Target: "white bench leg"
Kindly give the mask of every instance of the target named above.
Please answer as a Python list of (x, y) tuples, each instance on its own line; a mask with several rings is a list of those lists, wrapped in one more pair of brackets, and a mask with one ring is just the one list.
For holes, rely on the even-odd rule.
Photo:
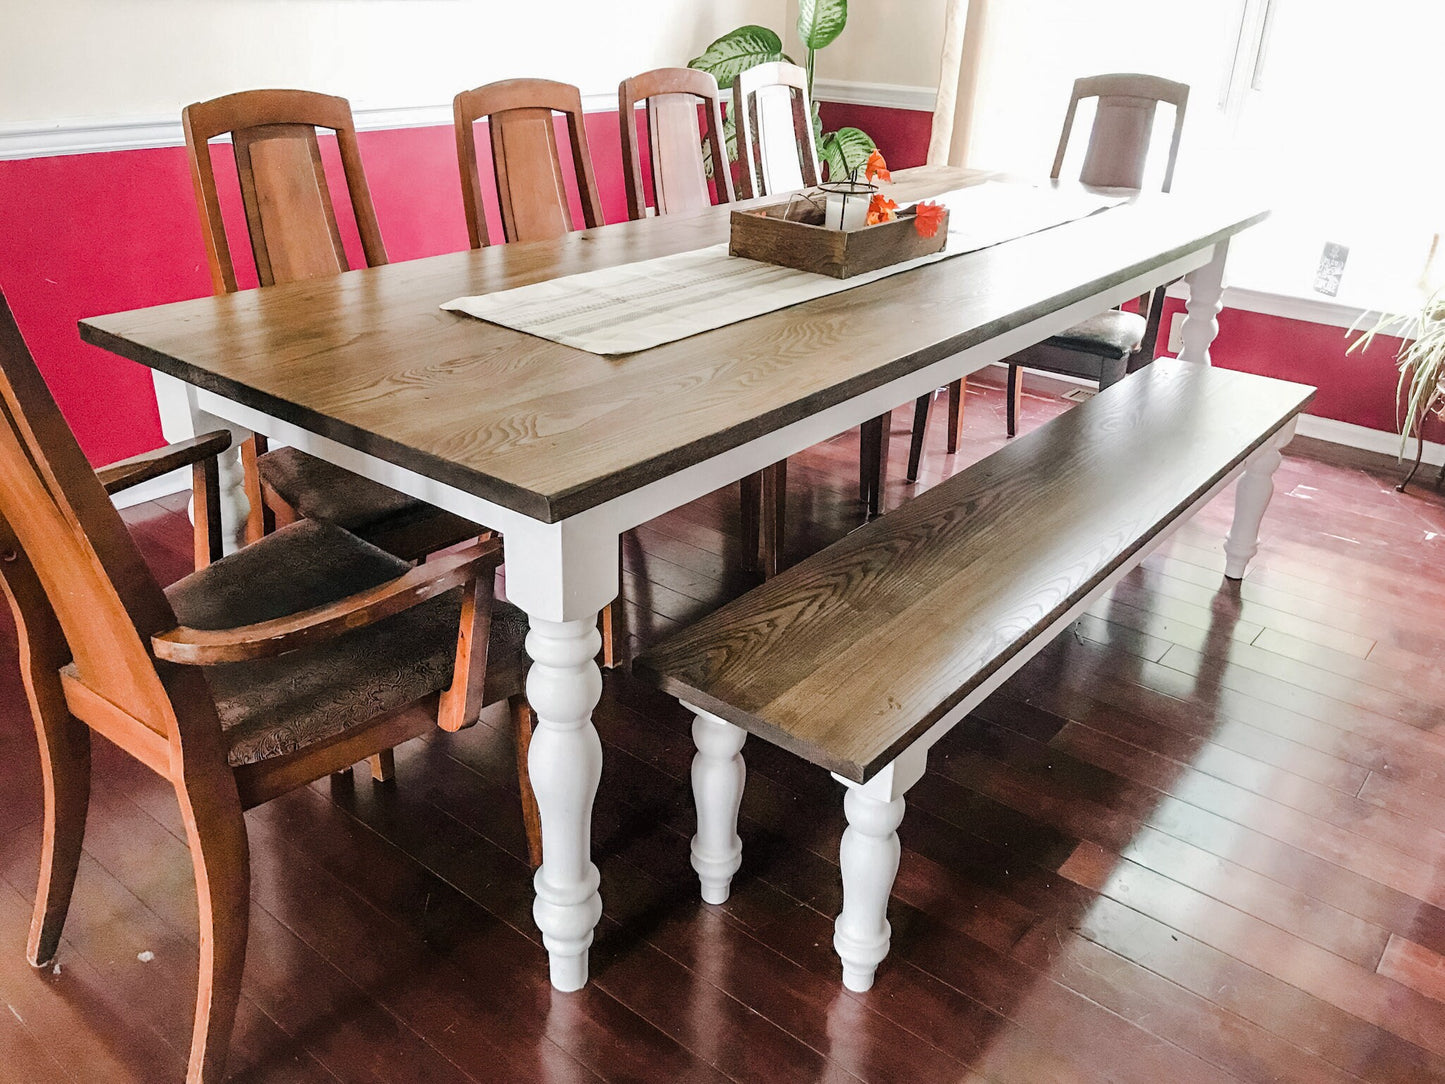
[(1295, 424), (1292, 420), (1269, 444), (1248, 463), (1237, 485), (1235, 512), (1232, 526), (1224, 544), (1226, 559), (1225, 576), (1232, 580), (1242, 580), (1250, 560), (1257, 554), (1259, 528), (1274, 491), (1273, 475), (1282, 460), (1281, 450), (1289, 443), (1294, 433)]
[(891, 928), (886, 917), (887, 905), (899, 864), (900, 845), (896, 831), (904, 815), (905, 802), (901, 796), (887, 803), (872, 797), (860, 789), (848, 789), (843, 803), (848, 823), (839, 849), (843, 886), (843, 908), (836, 921), (834, 946), (842, 962), (844, 986), (859, 993), (871, 989), (877, 967), (890, 950)]
[(711, 904), (722, 904), (729, 898), (731, 880), (741, 865), (741, 841), (736, 829), (746, 772), (741, 750), (747, 735), (744, 730), (709, 713), (686, 705), (697, 713), (691, 731), (697, 751), (692, 763), (691, 777), (697, 820), (697, 832), (691, 842), (691, 862), (700, 879), (702, 899)]
[(843, 803), (848, 824), (839, 847), (843, 889), (843, 906), (835, 924), (834, 947), (842, 962), (844, 987), (857, 992), (867, 991), (873, 984), (877, 965), (888, 955), (892, 930), (885, 914), (898, 868), (901, 850), (897, 832), (905, 811), (904, 792), (922, 776), (926, 761), (926, 749), (912, 747), (864, 786), (841, 778), (848, 787)]

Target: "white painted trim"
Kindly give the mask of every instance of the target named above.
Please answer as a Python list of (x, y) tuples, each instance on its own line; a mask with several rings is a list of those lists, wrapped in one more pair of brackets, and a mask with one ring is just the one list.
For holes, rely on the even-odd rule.
[(937, 92), (935, 87), (818, 79), (814, 83), (814, 98), (824, 102), (869, 106), (927, 112), (934, 112)]
[[(1307, 296), (1226, 284), (1223, 299), (1225, 308), (1336, 327), (1347, 330), (1354, 328), (1365, 329), (1373, 326), (1380, 316), (1378, 311), (1323, 296)], [(1189, 294), (1187, 284), (1181, 281), (1172, 285), (1166, 293), (1170, 297), (1187, 301)]]
[[(16, 159), (182, 146), (184, 141), (178, 110), (173, 114), (92, 119), (63, 119), (47, 122), (12, 122), (0, 124), (0, 160)], [(934, 88), (828, 80), (818, 80), (815, 90), (821, 101), (925, 111), (933, 111)], [(452, 106), (447, 103), (392, 107), (358, 107), (353, 111), (359, 132), (452, 125)], [(583, 110), (590, 113), (616, 111), (616, 94), (603, 92), (583, 95)]]
[(112, 496), (112, 502), (119, 510), (181, 492), (188, 492), (191, 487), (191, 471), (187, 468), (181, 468), (175, 471), (146, 481)]

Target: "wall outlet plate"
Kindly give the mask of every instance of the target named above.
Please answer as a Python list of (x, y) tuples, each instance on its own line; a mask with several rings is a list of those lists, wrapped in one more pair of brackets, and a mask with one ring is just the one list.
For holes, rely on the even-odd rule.
[(1176, 355), (1182, 350), (1183, 343), (1182, 338), (1182, 330), (1185, 316), (1184, 312), (1177, 312), (1171, 315), (1167, 344), (1167, 349), (1169, 353)]

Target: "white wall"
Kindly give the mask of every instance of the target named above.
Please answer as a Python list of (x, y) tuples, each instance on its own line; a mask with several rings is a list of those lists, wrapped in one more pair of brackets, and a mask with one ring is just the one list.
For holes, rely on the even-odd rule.
[[(817, 55), (817, 79), (934, 88), (938, 87), (941, 40), (947, 0), (852, 0), (849, 6), (849, 20), (842, 35)], [(787, 0), (785, 48), (801, 65), (805, 54), (796, 32), (797, 0)]]
[(784, 0), (294, 0), (4, 0), (0, 5), (0, 123), (171, 116), (187, 103), (252, 86), (296, 86), (344, 95), (359, 109), (447, 104), (457, 91), (497, 79), (520, 76), (549, 77), (578, 84), (585, 93), (614, 94), (621, 78), (653, 67), (684, 64), (714, 38), (742, 22), (782, 26)]

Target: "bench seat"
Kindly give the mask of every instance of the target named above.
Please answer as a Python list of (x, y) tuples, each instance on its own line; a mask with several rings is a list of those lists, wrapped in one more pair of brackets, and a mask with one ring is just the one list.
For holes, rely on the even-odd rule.
[[(633, 672), (698, 711), (694, 781), (700, 817), (692, 855), (709, 899), (725, 898), (734, 864), (736, 803), (741, 794), (743, 732), (753, 733), (831, 772), (850, 786), (845, 854), (858, 817), (892, 835), (897, 820), (865, 813), (867, 801), (902, 810), (902, 794), (922, 773), (926, 749), (1166, 537), (1168, 532), (1237, 476), (1243, 474), (1227, 550), (1227, 575), (1238, 579), (1255, 551), (1258, 526), (1272, 490), (1271, 475), (1314, 388), (1224, 369), (1161, 359), (658, 644), (636, 661)], [(871, 982), (871, 967), (848, 985)], [(845, 917), (850, 882), (844, 861)]]

